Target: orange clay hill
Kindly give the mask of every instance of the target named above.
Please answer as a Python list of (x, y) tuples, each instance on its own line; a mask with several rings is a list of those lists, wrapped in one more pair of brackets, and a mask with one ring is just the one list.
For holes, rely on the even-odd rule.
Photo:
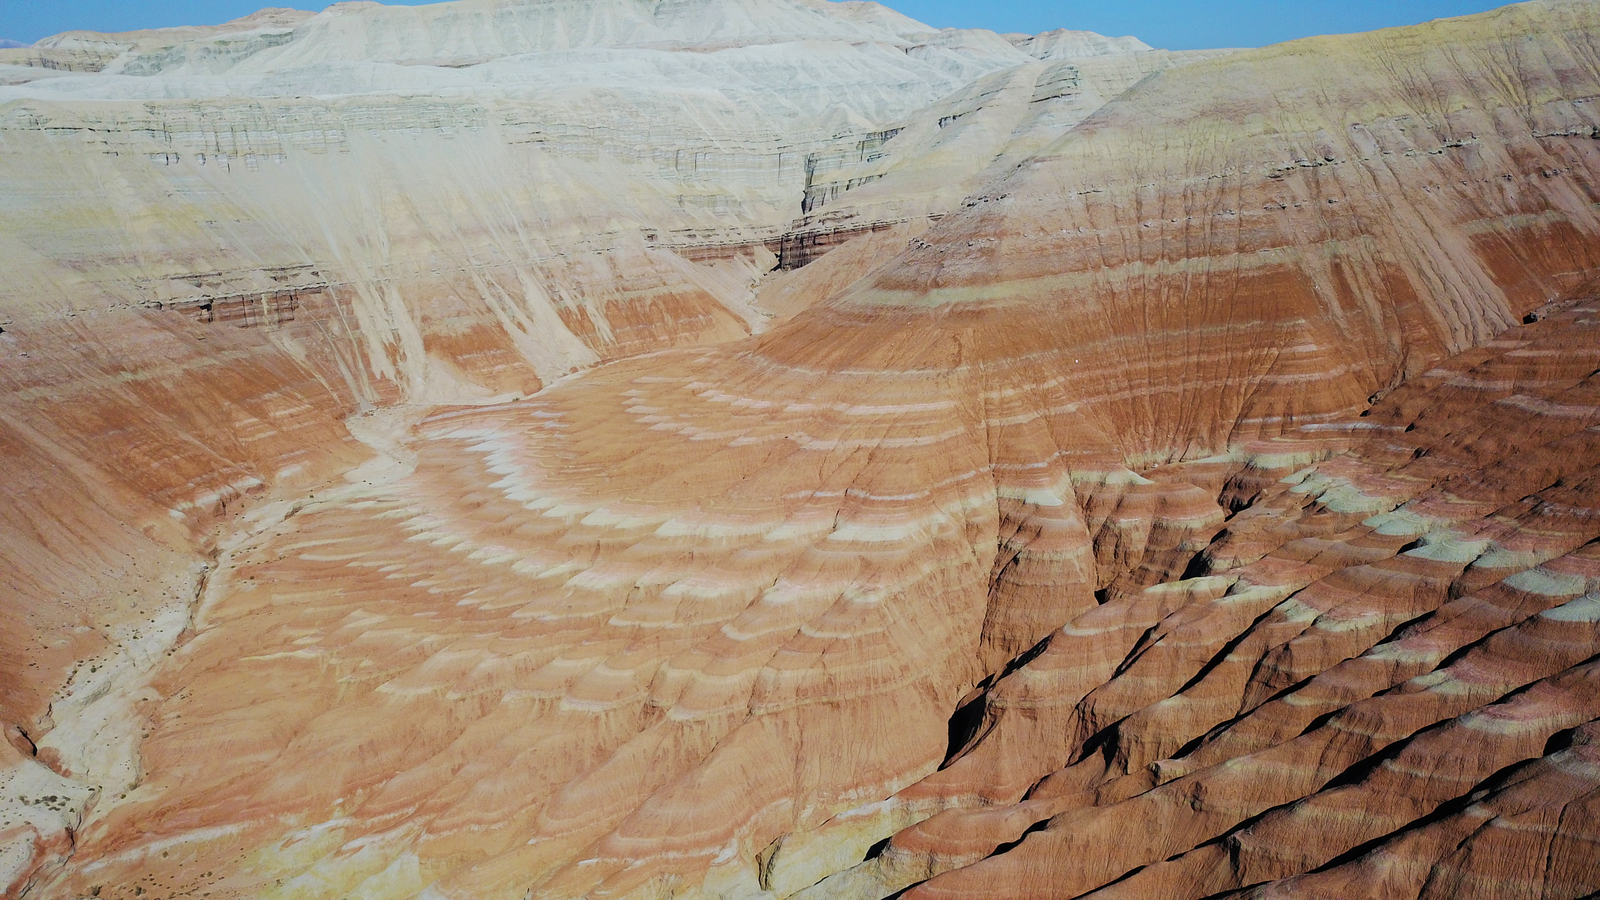
[(75, 32), (0, 54), (0, 748), (0, 887), (9, 898), (360, 900), (927, 900), (1043, 898), (1586, 898), (1600, 886), (1600, 3), (1542, 0), (1426, 25), (1238, 51), (1174, 53), (1078, 31), (1032, 36), (931, 28), (872, 3), (813, 0), (463, 0), (418, 8), (343, 2), (316, 16), (275, 9), (221, 26), (119, 34)]

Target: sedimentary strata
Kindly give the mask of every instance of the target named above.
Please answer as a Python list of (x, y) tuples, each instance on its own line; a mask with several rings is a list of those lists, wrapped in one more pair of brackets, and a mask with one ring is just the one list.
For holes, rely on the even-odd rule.
[[(3, 531), (18, 665), (4, 671), (16, 886), (29, 897), (721, 897), (1586, 896), (1595, 884), (1595, 568), (1597, 153), (1600, 12), (1589, 2), (1544, 2), (1406, 29), (1183, 57), (1092, 36), (934, 32), (870, 4), (708, 2), (664, 5), (464, 2), (414, 10), (346, 3), (235, 59), (141, 37), (101, 71), (0, 88), (13, 282), (6, 299), (3, 436), (18, 459)], [(292, 96), (314, 83), (356, 87), (337, 98)]]

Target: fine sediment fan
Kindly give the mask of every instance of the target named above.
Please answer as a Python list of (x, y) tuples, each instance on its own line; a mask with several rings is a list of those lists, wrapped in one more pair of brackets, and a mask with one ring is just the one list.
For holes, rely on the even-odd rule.
[[(1001, 39), (938, 32), (873, 5), (768, 4), (754, 16), (739, 4), (705, 2), (644, 14), (628, 4), (469, 3), (415, 10), (344, 4), (317, 17), (279, 9), (217, 27), (116, 35), (68, 34), (0, 58), (0, 105), (4, 309), (0, 315), (8, 492), (3, 550), (10, 602), (0, 609), (5, 657), (0, 714), (23, 760), (0, 792), (0, 882), (31, 883), (70, 846), (88, 795), (99, 805), (141, 779), (138, 750), (150, 672), (193, 632), (192, 610), (226, 584), (218, 575), (246, 539), (374, 454), (363, 440), (389, 447), (389, 418), (364, 412), (462, 399), (515, 398), (603, 359), (739, 337), (764, 327), (752, 281), (777, 260), (766, 248), (803, 206), (803, 160), (878, 132), (980, 73), (1039, 64)], [(521, 16), (529, 30), (485, 30), (484, 14)], [(987, 158), (948, 170), (970, 178)], [(731, 28), (709, 47), (707, 23)], [(1084, 45), (1093, 54), (1140, 48)]]
[[(0, 270), (6, 283), (0, 325), (12, 515), (6, 532), (7, 576), (20, 603), (0, 610), (11, 658), (1, 718), (38, 738), (73, 694), (95, 693), (86, 677), (122, 659), (131, 634), (194, 603), (219, 544), (246, 499), (293, 498), (349, 469), (371, 452), (345, 432), (344, 417), (373, 408), (519, 396), (604, 359), (734, 339), (766, 327), (753, 288), (803, 201), (805, 159), (853, 147), (983, 72), (1039, 67), (1039, 54), (1132, 52), (1142, 47), (1060, 35), (1032, 55), (989, 33), (938, 32), (877, 6), (769, 2), (757, 10), (712, 0), (649, 12), (631, 4), (466, 3), (417, 10), (345, 3), (318, 16), (273, 9), (223, 26), (107, 35), (68, 33), (0, 58), (20, 86), (0, 91)], [(969, 179), (987, 163), (982, 154), (948, 171)], [(488, 28), (509, 15), (519, 28)]]
[[(386, 455), (227, 546), (185, 641), (136, 683), (140, 773), (95, 798), (69, 861), (39, 874), (38, 896), (508, 897), (889, 895), (912, 885), (915, 896), (1074, 896), (1092, 891), (1342, 891), (1381, 868), (1406, 897), (1489, 883), (1516, 833), (1478, 827), (1495, 815), (1546, 818), (1591, 802), (1594, 637), (1585, 547), (1595, 536), (1591, 305), (1546, 306), (1581, 289), (1600, 252), (1594, 197), (1600, 16), (1592, 4), (1544, 2), (1410, 29), (1307, 41), (1192, 63), (1154, 75), (942, 220), (870, 277), (755, 338), (622, 359), (513, 403), (435, 410), (403, 444), (404, 416), (376, 413), (351, 425)], [(1556, 896), (1582, 896), (1587, 831), (1562, 825), (1544, 881)], [(1393, 819), (1331, 829), (1318, 849), (1281, 839), (1382, 800)], [(365, 454), (312, 404), (304, 427), (333, 429), (319, 471), (334, 472)], [(1481, 753), (1432, 782), (1413, 765), (1467, 741)], [(977, 728), (954, 736), (946, 723), (960, 706)], [(334, 350), (309, 370), (338, 371)]]
[[(65, 34), (0, 58), (28, 83), (0, 91), (1, 429), (9, 463), (5, 577), (17, 602), (0, 609), (8, 659), (0, 718), (37, 737), (66, 705), (56, 688), (98, 668), (166, 605), (191, 606), (220, 538), (246, 498), (293, 498), (338, 476), (371, 454), (343, 426), (347, 415), (377, 408), (524, 395), (602, 359), (739, 338), (763, 327), (751, 284), (774, 260), (763, 244), (797, 213), (804, 187), (799, 159), (915, 110), (978, 73), (1033, 62), (1022, 51), (913, 50), (927, 27), (878, 7), (768, 3), (754, 19), (740, 5), (707, 1), (650, 14), (633, 4), (466, 3), (416, 10), (346, 3), (317, 16), (273, 9), (214, 29), (173, 29), (123, 35)], [(421, 64), (400, 51), (439, 43), (466, 69)], [(98, 75), (72, 75), (39, 53), (93, 57)], [(512, 15), (542, 27), (496, 32), (485, 17)], [(368, 46), (404, 34), (401, 47)]]

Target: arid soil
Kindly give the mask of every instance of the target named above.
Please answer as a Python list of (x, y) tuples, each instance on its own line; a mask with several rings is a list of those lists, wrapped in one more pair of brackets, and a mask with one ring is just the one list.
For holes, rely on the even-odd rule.
[(418, 9), (346, 2), (314, 17), (275, 10), (217, 28), (56, 37), (0, 56), (0, 443), (6, 459), (0, 549), (0, 887), (21, 898), (760, 898), (1583, 898), (1600, 892), (1600, 57), (1600, 4), (1545, 0), (1427, 25), (1245, 50), (1176, 54), (1097, 35), (936, 31), (874, 4), (794, 0), (462, 0)]

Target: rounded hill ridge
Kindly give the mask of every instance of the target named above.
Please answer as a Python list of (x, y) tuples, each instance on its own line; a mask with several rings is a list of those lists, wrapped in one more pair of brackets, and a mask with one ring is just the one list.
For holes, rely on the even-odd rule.
[(221, 27), (59, 37), (0, 53), (0, 441), (8, 466), (0, 519), (0, 886), (17, 898), (886, 900), (892, 898), (1592, 897), (1600, 888), (1600, 553), (1600, 5), (1546, 0), (1424, 25), (1240, 51), (1166, 52), (1127, 37), (933, 30), (877, 4), (792, 0), (463, 0), (415, 8), (344, 2), (311, 17), (274, 9)]

